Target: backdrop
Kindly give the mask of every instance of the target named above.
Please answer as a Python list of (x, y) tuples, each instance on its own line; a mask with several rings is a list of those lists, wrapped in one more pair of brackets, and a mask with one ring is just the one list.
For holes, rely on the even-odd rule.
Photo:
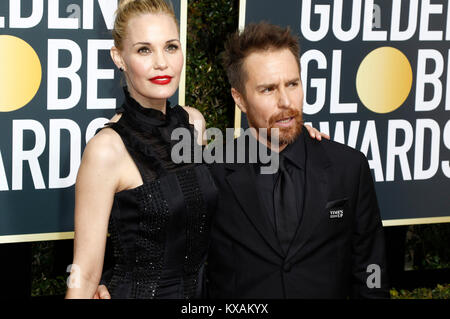
[[(368, 158), (375, 182), (384, 225), (399, 225), (450, 221), (450, 70), (447, 65), (450, 58), (450, 17), (449, 2), (445, 0), (376, 1), (370, 0), (335, 1), (313, 0), (240, 0), (240, 27), (263, 20), (276, 24), (290, 27), (299, 37), (301, 45), (301, 75), (305, 93), (304, 110), (305, 121), (323, 132), (331, 134), (332, 139), (362, 151)], [(247, 127), (246, 117), (236, 110), (236, 126)]]
[[(95, 133), (114, 113), (115, 108), (121, 105), (123, 99), (121, 74), (116, 70), (108, 53), (113, 43), (111, 33), (118, 0), (1, 0), (0, 5), (0, 243), (26, 241), (73, 238), (74, 185), (83, 149), (88, 141)], [(181, 23), (181, 37), (184, 49), (186, 45), (186, 26), (187, 0), (173, 0), (173, 4), (178, 19)], [(184, 73), (180, 89), (171, 102), (184, 104)]]

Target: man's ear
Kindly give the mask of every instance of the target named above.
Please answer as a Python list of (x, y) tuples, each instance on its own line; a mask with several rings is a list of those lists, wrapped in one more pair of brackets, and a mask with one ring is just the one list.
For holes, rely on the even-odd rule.
[(122, 70), (126, 70), (126, 67), (122, 57), (120, 51), (117, 47), (113, 46), (110, 51), (110, 54), (113, 61), (117, 67), (117, 68)]
[(232, 96), (235, 102), (235, 103), (238, 107), (243, 113), (247, 113), (247, 107), (245, 102), (245, 98), (243, 97), (241, 93), (234, 88), (232, 88), (231, 91)]

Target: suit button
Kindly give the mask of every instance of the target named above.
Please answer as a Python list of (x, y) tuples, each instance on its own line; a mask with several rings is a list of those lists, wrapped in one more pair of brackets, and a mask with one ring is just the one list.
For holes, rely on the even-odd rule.
[(290, 272), (292, 268), (292, 264), (288, 262), (287, 262), (285, 263), (284, 263), (283, 267), (283, 271), (286, 272)]

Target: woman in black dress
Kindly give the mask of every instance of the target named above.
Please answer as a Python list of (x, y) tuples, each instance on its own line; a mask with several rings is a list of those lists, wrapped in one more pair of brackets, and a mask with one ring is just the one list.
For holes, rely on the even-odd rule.
[(115, 45), (111, 50), (111, 55), (116, 65), (124, 74), (126, 80), (125, 101), (120, 111), (86, 146), (76, 182), (74, 258), (67, 298), (94, 298), (102, 275), (107, 234), (110, 233), (114, 253), (113, 264), (104, 282), (112, 298), (199, 298), (203, 296), (203, 267), (208, 246), (210, 222), (215, 209), (217, 192), (207, 167), (202, 164), (187, 163), (175, 164), (171, 158), (171, 150), (174, 143), (171, 139), (171, 132), (178, 127), (190, 130), (193, 143), (203, 143), (202, 136), (205, 121), (200, 112), (193, 108), (168, 105), (167, 99), (177, 90), (183, 65), (183, 58), (177, 22), (172, 8), (163, 0), (122, 0), (119, 4), (113, 34)]
[(125, 101), (119, 114), (89, 142), (84, 152), (76, 184), (74, 266), (71, 274), (73, 286), (67, 290), (67, 297), (93, 298), (102, 274), (106, 238), (109, 230), (114, 248), (114, 264), (107, 286), (112, 297), (123, 298), (186, 298), (201, 297), (202, 266), (206, 255), (210, 218), (214, 208), (216, 191), (206, 165), (176, 164), (171, 161), (171, 134), (174, 129), (182, 127), (194, 131), (193, 122), (205, 123), (201, 113), (192, 108), (167, 105), (167, 100), (177, 90), (183, 65), (183, 58), (178, 28), (173, 9), (162, 0), (120, 1), (113, 33), (115, 44), (110, 53), (118, 68), (124, 73), (127, 85), (125, 92)]

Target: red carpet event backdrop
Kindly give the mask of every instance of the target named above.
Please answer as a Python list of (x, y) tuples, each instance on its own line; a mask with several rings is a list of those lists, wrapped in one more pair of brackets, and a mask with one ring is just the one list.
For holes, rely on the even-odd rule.
[[(240, 0), (240, 26), (263, 20), (291, 28), (300, 38), (302, 50), (302, 80), (305, 93), (304, 113), (305, 121), (331, 136), (335, 140), (362, 151), (368, 157), (374, 178), (384, 225), (395, 225), (450, 221), (450, 71), (447, 64), (450, 59), (450, 5), (444, 0), (376, 1), (372, 0), (332, 1), (316, 0)], [(82, 152), (87, 142), (121, 104), (123, 83), (109, 56), (109, 49), (113, 45), (111, 33), (117, 0), (5, 0), (0, 3), (0, 243), (69, 238), (73, 237), (74, 184)], [(181, 38), (185, 48), (187, 0), (172, 0), (181, 25)], [(246, 127), (245, 116), (236, 111), (236, 127)], [(174, 101), (184, 105), (184, 80)]]
[[(358, 0), (346, 1), (302, 0), (241, 0), (240, 26), (263, 20), (283, 26), (289, 26), (300, 37), (301, 49), (302, 82), (305, 93), (304, 112), (305, 122), (330, 135), (333, 140), (346, 144), (363, 152), (368, 158), (376, 185), (377, 194), (384, 225), (394, 225), (450, 221), (450, 72), (448, 65), (450, 58), (450, 6), (447, 0), (392, 0), (388, 1)], [(237, 111), (236, 124), (246, 128), (246, 118)]]
[[(1, 0), (0, 6), (0, 242), (30, 241), (73, 237), (74, 186), (82, 152), (87, 142), (95, 133), (114, 113), (114, 109), (121, 105), (123, 98), (122, 87), (124, 81), (111, 60), (109, 50), (113, 45), (111, 32), (118, 1), (110, 0)], [(181, 10), (186, 11), (186, 1), (172, 1), (179, 21), (182, 17)], [(183, 102), (185, 93), (180, 89), (172, 103)], [(182, 41), (185, 45), (185, 28), (181, 28), (184, 32)]]

